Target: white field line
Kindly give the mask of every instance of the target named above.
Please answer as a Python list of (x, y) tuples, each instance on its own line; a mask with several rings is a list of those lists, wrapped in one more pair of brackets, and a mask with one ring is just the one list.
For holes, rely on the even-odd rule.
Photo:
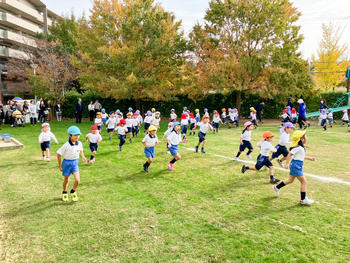
[[(326, 177), (304, 172), (304, 175), (311, 177), (323, 182), (333, 183), (337, 183), (346, 185), (350, 186), (350, 182), (340, 179), (332, 177)], [(234, 161), (234, 158), (218, 154), (217, 154), (206, 152), (206, 154)], [(255, 164), (255, 162), (251, 161), (241, 160), (241, 159), (236, 162), (238, 162), (250, 164)], [(274, 169), (281, 170), (279, 171), (289, 172), (289, 170), (279, 167), (274, 166)], [(190, 148), (181, 146), (181, 148), (183, 148), (190, 151), (195, 151), (194, 148)]]

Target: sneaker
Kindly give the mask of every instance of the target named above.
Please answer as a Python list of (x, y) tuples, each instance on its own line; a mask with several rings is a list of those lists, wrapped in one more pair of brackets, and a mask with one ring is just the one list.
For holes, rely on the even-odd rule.
[(119, 151), (122, 151), (122, 146), (119, 146)]
[(168, 164), (168, 170), (175, 170), (172, 163), (169, 161)]
[(198, 153), (198, 148), (200, 147), (196, 146), (195, 147), (195, 152)]
[(64, 202), (68, 202), (69, 200), (68, 194), (67, 193), (63, 193), (62, 196), (62, 201)]
[(143, 170), (148, 173), (148, 169), (145, 165), (144, 163), (143, 165)]
[(92, 158), (89, 162), (91, 165), (93, 162)]
[(243, 165), (241, 169), (241, 172), (244, 173), (245, 173), (246, 169), (247, 171), (247, 166)]
[(204, 155), (206, 153), (204, 149), (202, 147), (201, 151)]
[(235, 161), (239, 161), (239, 157), (235, 157), (234, 160)]
[(307, 197), (306, 196), (304, 200), (300, 200), (300, 204), (303, 205), (310, 205), (314, 203), (314, 200), (307, 199), (309, 198)]
[(45, 161), (45, 156), (44, 157), (43, 155), (42, 160)]
[(167, 151), (167, 154), (170, 154), (170, 151)]
[(78, 197), (76, 192), (72, 193), (70, 195), (72, 199), (73, 202), (77, 202), (78, 201)]
[(109, 141), (110, 140), (113, 138), (109, 137)]
[(48, 156), (46, 159), (47, 162), (50, 162), (50, 158)]
[(129, 139), (129, 143), (132, 143), (132, 139)]
[(250, 161), (252, 158), (250, 155), (246, 154), (247, 157)]
[(272, 178), (271, 180), (270, 178), (270, 183), (273, 184), (275, 184), (280, 181), (280, 180), (276, 178)]
[(275, 192), (275, 194), (278, 198), (279, 194), (279, 190), (276, 185), (272, 185), (274, 186), (272, 187)]
[(277, 160), (278, 164), (283, 168), (283, 165), (282, 160), (278, 159)]

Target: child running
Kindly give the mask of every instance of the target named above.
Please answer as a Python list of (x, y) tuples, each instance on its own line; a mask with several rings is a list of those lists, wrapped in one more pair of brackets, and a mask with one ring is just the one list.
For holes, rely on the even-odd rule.
[(186, 139), (187, 130), (188, 124), (187, 114), (186, 113), (182, 113), (181, 118), (181, 132), (183, 141), (185, 139)]
[(200, 127), (198, 134), (199, 140), (197, 146), (195, 146), (195, 151), (197, 154), (200, 144), (202, 144), (201, 152), (204, 153), (206, 153), (204, 149), (206, 142), (207, 142), (205, 136), (209, 129), (212, 130), (213, 130), (213, 128), (209, 123), (209, 116), (205, 115), (204, 115), (201, 122), (197, 125)]
[(175, 120), (176, 121), (177, 116), (175, 112), (175, 109), (171, 109), (170, 116), (170, 120), (171, 122)]
[(106, 124), (108, 118), (108, 114), (106, 112), (104, 108), (102, 109), (101, 110), (101, 116), (103, 124)]
[(295, 108), (292, 108), (291, 111), (291, 120), (292, 124), (296, 124), (297, 122), (297, 116), (298, 118), (297, 113)]
[(234, 121), (233, 121), (238, 129), (239, 125), (239, 114), (237, 108), (234, 108), (233, 111), (233, 117)]
[(258, 143), (258, 146), (262, 148), (261, 149), (260, 153), (257, 159), (257, 163), (256, 163), (255, 167), (251, 167), (243, 165), (241, 170), (243, 174), (244, 173), (248, 170), (257, 170), (259, 171), (262, 167), (266, 166), (269, 170), (270, 178), (270, 184), (274, 184), (280, 181), (280, 180), (274, 177), (274, 168), (270, 160), (269, 159), (269, 153), (272, 152), (276, 152), (277, 150), (273, 147), (271, 143), (273, 140), (274, 135), (269, 131), (267, 131), (263, 133), (263, 140)]
[(193, 113), (189, 113), (190, 123), (190, 131), (189, 135), (191, 136), (192, 134), (195, 135), (196, 133), (197, 122), (195, 118), (194, 117)]
[(306, 160), (315, 161), (315, 157), (310, 157), (306, 156), (305, 145), (307, 141), (306, 131), (295, 131), (292, 137), (292, 143), (285, 167), (285, 168), (290, 170), (290, 175), (288, 179), (283, 181), (279, 184), (272, 187), (275, 192), (276, 196), (279, 196), (279, 190), (286, 185), (293, 183), (296, 177), (300, 181), (301, 185), (300, 190), (301, 195), (300, 204), (303, 205), (310, 205), (314, 203), (314, 201), (310, 199), (306, 196), (306, 191), (307, 181), (303, 173), (303, 165), (305, 158)]
[(116, 127), (118, 119), (116, 118), (118, 117), (116, 117), (114, 112), (111, 112), (110, 115), (109, 119), (106, 122), (107, 127), (107, 131), (109, 135), (109, 140), (111, 140), (113, 135), (114, 135), (114, 131)]
[(178, 152), (178, 144), (181, 143), (185, 143), (189, 141), (186, 139), (181, 140), (180, 127), (180, 123), (178, 122), (174, 122), (172, 125), (172, 130), (168, 137), (167, 136), (168, 148), (173, 158), (168, 164), (168, 169), (171, 170), (175, 170), (174, 166), (175, 162), (181, 159), (181, 157), (179, 153)]
[(157, 128), (153, 125), (151, 125), (148, 130), (148, 134), (146, 135), (142, 141), (143, 145), (145, 146), (144, 151), (147, 160), (143, 165), (143, 170), (148, 173), (148, 169), (152, 162), (155, 155), (155, 145), (159, 145), (159, 141), (156, 135)]
[(328, 122), (331, 128), (333, 127), (333, 113), (332, 109), (329, 109), (328, 112), (327, 119), (328, 117)]
[[(90, 134), (89, 132), (86, 136), (86, 142), (89, 142), (89, 147), (91, 151), (90, 161), (88, 162), (93, 163), (95, 162), (95, 155), (97, 151), (98, 147), (98, 143), (102, 141), (102, 137), (101, 136), (98, 132), (98, 128), (96, 125), (92, 125), (90, 129)], [(108, 120), (110, 120), (109, 118)]]
[[(79, 166), (79, 155), (81, 156), (84, 164), (88, 163), (84, 155), (83, 150), (82, 144), (79, 139), (81, 133), (79, 128), (75, 126), (71, 126), (68, 130), (69, 138), (67, 142), (57, 151), (57, 157), (59, 168), (64, 178), (63, 185), (62, 200), (65, 202), (69, 201), (69, 197), (67, 191), (67, 187), (69, 180), (70, 175), (73, 174), (75, 182), (70, 192), (70, 196), (74, 202), (78, 201), (78, 197), (76, 191), (77, 188), (80, 182)], [(63, 162), (60, 161), (63, 156)]]
[(139, 129), (140, 124), (139, 113), (136, 111), (133, 115), (132, 121), (133, 119), (132, 126), (133, 124), (132, 131), (132, 136), (134, 137), (138, 137)]
[(248, 159), (252, 159), (253, 158), (249, 155), (252, 153), (253, 149), (253, 147), (251, 143), (251, 135), (253, 128), (254, 130), (254, 124), (251, 122), (249, 121), (244, 123), (244, 128), (241, 135), (240, 136), (240, 145), (239, 150), (235, 158), (235, 161), (238, 161), (239, 159), (240, 154), (247, 148), (248, 148), (248, 151), (246, 155)]
[(223, 124), (222, 120), (221, 120), (219, 112), (218, 113), (215, 109), (214, 111), (213, 116), (213, 123), (214, 135), (216, 131), (216, 133), (218, 133), (219, 127), (220, 122), (222, 124)]
[(57, 145), (58, 143), (58, 142), (55, 136), (51, 131), (50, 129), (50, 125), (47, 123), (43, 123), (42, 126), (42, 130), (39, 136), (39, 142), (41, 147), (42, 153), (42, 159), (45, 160), (45, 152), (46, 154), (46, 161), (50, 162), (50, 149), (51, 139), (53, 139)]
[(222, 108), (221, 112), (222, 110), (222, 112), (221, 116), (223, 124), (226, 126), (226, 115), (227, 117), (226, 113), (226, 109), (224, 108)]
[(125, 119), (121, 119), (117, 128), (116, 129), (117, 133), (118, 131), (118, 137), (120, 141), (119, 146), (119, 151), (122, 151), (122, 147), (124, 144), (126, 140), (126, 132), (129, 130), (124, 126), (126, 125), (126, 121)]
[(324, 131), (327, 131), (327, 114), (326, 109), (321, 109), (320, 113), (321, 125), (323, 127)]
[(255, 126), (256, 128), (257, 126), (257, 124), (256, 111), (254, 107), (250, 107), (250, 115), (251, 121)]
[(277, 158), (281, 155), (283, 155), (283, 158), (281, 159), (277, 159), (277, 161), (281, 167), (283, 167), (282, 162), (285, 161), (289, 153), (287, 149), (287, 147), (292, 143), (290, 142), (289, 141), (290, 135), (295, 127), (291, 122), (287, 122), (281, 127), (280, 132), (281, 134), (278, 145), (276, 147), (277, 151), (273, 153), (271, 158), (270, 159), (271, 161), (276, 158)]
[(129, 143), (132, 143), (133, 131), (133, 123), (132, 114), (133, 116), (132, 112), (129, 111), (127, 114), (126, 124), (127, 132), (129, 135)]
[(200, 116), (199, 109), (195, 109), (196, 117), (195, 115), (196, 121), (198, 124), (200, 121)]
[[(168, 123), (168, 128), (164, 133), (163, 138), (162, 136), (162, 141), (165, 137), (166, 139), (171, 133), (173, 129), (172, 126), (173, 123), (176, 122), (175, 120), (173, 121)], [(170, 155), (169, 146), (168, 148), (168, 143), (166, 143), (167, 149), (167, 151)]]
[(160, 127), (160, 123), (161, 119), (160, 116), (160, 112), (158, 111), (156, 112), (155, 113), (155, 117), (154, 117), (152, 125), (154, 125), (158, 130)]
[(348, 126), (349, 127), (350, 126), (349, 121), (348, 110), (346, 109), (344, 110), (343, 110), (342, 125), (343, 127), (346, 123)]
[(102, 116), (101, 112), (97, 112), (96, 115), (95, 121), (94, 122), (95, 124), (98, 128), (99, 133), (101, 133), (101, 129), (103, 124), (102, 117)]
[(154, 118), (152, 117), (152, 113), (151, 111), (147, 111), (146, 116), (144, 119), (144, 134), (147, 134), (145, 133), (149, 130), (148, 129), (153, 122)]

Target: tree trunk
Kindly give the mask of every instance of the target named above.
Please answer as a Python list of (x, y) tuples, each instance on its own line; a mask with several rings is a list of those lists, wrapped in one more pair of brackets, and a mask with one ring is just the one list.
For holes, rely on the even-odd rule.
[(141, 100), (140, 99), (136, 99), (135, 101), (136, 105), (136, 110), (141, 110), (140, 105), (141, 107)]
[(346, 87), (348, 93), (350, 89), (350, 79), (347, 79), (347, 84)]
[(241, 103), (242, 91), (237, 91), (236, 96), (236, 105), (239, 115), (240, 118), (241, 116)]

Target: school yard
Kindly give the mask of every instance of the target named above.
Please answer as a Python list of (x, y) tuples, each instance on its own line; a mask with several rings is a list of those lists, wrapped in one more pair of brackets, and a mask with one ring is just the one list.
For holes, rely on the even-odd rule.
[[(307, 207), (299, 205), (299, 181), (280, 189), (280, 197), (276, 198), (268, 179), (268, 172), (263, 170), (258, 173), (248, 171), (243, 175), (240, 171), (242, 163), (232, 161), (238, 149), (240, 129), (221, 129), (219, 134), (207, 134), (207, 154), (194, 153), (193, 149), (198, 137), (189, 137), (189, 142), (180, 148), (181, 160), (175, 164), (176, 171), (167, 171), (167, 163), (171, 157), (166, 153), (165, 139), (156, 149), (156, 157), (148, 175), (141, 170), (145, 159), (141, 142), (143, 135), (135, 139), (132, 144), (126, 143), (122, 152), (117, 151), (119, 141), (116, 136), (110, 142), (104, 130), (103, 135), (104, 142), (100, 143), (95, 164), (83, 165), (80, 160), (81, 184), (77, 192), (80, 199), (77, 203), (62, 203), (61, 198), (62, 177), (56, 161), (55, 152), (67, 139), (66, 129), (74, 122), (52, 123), (50, 128), (61, 144), (52, 144), (51, 151), (53, 155), (50, 163), (42, 161), (38, 137), (41, 127), (3, 128), (0, 133), (9, 133), (25, 145), (23, 149), (0, 151), (0, 262), (350, 262), (350, 135), (347, 128), (337, 126), (324, 133), (320, 127), (311, 127), (308, 131), (307, 155), (316, 157), (318, 162), (306, 162), (304, 171), (317, 176), (308, 176), (308, 196), (316, 201), (314, 205)], [(279, 127), (266, 125), (253, 131), (253, 146), (257, 143), (263, 131), (270, 129), (277, 135), (273, 143), (278, 143)], [(286, 171), (276, 170), (276, 178), (285, 179), (289, 175)], [(80, 125), (84, 137), (89, 130), (90, 124), (86, 122)], [(157, 137), (162, 137), (167, 123), (163, 123)], [(90, 157), (88, 144), (84, 143), (85, 156)], [(258, 151), (256, 147), (253, 156), (255, 160)], [(243, 154), (241, 160), (248, 160)]]

